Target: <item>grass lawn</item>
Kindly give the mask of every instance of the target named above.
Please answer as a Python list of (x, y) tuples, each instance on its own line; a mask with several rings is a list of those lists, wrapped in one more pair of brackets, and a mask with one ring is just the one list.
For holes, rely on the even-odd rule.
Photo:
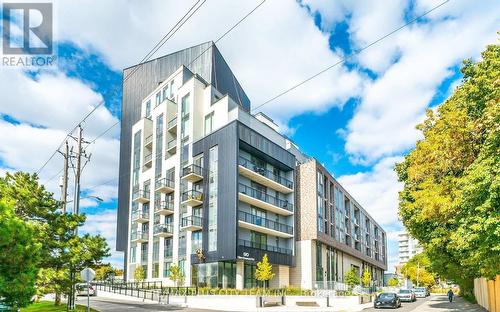
[[(58, 306), (54, 305), (54, 302), (48, 301), (40, 301), (42, 302), (35, 303), (25, 308), (21, 309), (21, 312), (53, 312), (66, 311), (66, 304), (62, 304)], [(82, 311), (82, 312), (86, 311), (86, 306), (78, 305), (75, 311)], [(97, 312), (99, 311), (91, 308), (91, 312)]]

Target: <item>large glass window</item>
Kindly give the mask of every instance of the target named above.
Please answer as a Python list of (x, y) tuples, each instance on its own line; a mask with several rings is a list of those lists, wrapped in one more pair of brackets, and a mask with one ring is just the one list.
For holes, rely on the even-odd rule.
[(217, 203), (218, 197), (218, 147), (217, 145), (210, 148), (209, 153), (209, 194), (208, 217), (208, 251), (213, 251), (217, 250), (217, 227), (218, 207)]
[(205, 116), (205, 126), (204, 124), (205, 135), (206, 135), (210, 134), (213, 130), (213, 122), (214, 112), (212, 112)]
[(192, 251), (195, 252), (199, 249), (202, 249), (202, 231), (195, 231), (193, 232), (192, 233)]
[(255, 278), (255, 274), (256, 266), (252, 264), (246, 263), (244, 265), (244, 288), (253, 288), (257, 287), (257, 281)]
[(156, 106), (157, 106), (162, 102), (161, 91), (157, 93), (156, 96)]
[(145, 116), (146, 118), (150, 118), (151, 116), (151, 100), (148, 100), (145, 104)]
[(135, 263), (136, 261), (136, 251), (137, 247), (138, 246), (135, 245), (131, 246), (130, 251), (130, 261), (131, 263)]
[(316, 245), (316, 280), (319, 281), (323, 281), (323, 275), (322, 256), (322, 246), (320, 242), (317, 242)]
[(267, 244), (267, 236), (268, 235), (257, 232), (251, 231), (251, 243), (252, 247), (260, 249), (264, 249)]
[(189, 115), (189, 101), (190, 99), (189, 94), (188, 94), (183, 97), (182, 96), (181, 105), (181, 117), (185, 117), (185, 116)]

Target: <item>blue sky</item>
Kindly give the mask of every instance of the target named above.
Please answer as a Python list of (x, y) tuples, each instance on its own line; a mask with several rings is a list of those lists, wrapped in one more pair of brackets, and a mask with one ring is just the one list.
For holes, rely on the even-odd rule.
[[(463, 0), (453, 0), (434, 12), (427, 18), (401, 31), (359, 55), (261, 108), (281, 126), (283, 132), (295, 141), (303, 151), (322, 162), (389, 233), (389, 271), (393, 271), (397, 253), (396, 235), (401, 226), (397, 218), (397, 193), (400, 187), (392, 168), (420, 137), (414, 126), (422, 120), (426, 109), (440, 104), (460, 81), (460, 63), (465, 58), (478, 59), (486, 44), (497, 42), (496, 30), (499, 20), (499, 6), (493, 1), (482, 1), (480, 5)], [(0, 104), (0, 174), (10, 170), (36, 171), (77, 121), (104, 98), (105, 104), (85, 123), (85, 136), (89, 141), (120, 119), (121, 69), (136, 63), (192, 4), (161, 1), (128, 3), (95, 1), (91, 5), (73, 1), (57, 3), (55, 12), (58, 65), (44, 70), (0, 67), (0, 86), (2, 97)], [(375, 40), (441, 2), (432, 0), (398, 1), (336, 1), (309, 0), (267, 2), (217, 45), (255, 106)], [(102, 204), (86, 197), (81, 205), (90, 218), (83, 231), (103, 234), (114, 249), (117, 176), (118, 172), (119, 125), (87, 148), (94, 158), (84, 171), (83, 196), (96, 195), (105, 199)], [(154, 57), (216, 38), (259, 3), (254, 1), (236, 4), (228, 0), (217, 3), (208, 2)], [(56, 156), (40, 174), (42, 182), (58, 196), (57, 178), (50, 180), (61, 169), (62, 159)], [(121, 266), (121, 253), (113, 252), (110, 262)]]

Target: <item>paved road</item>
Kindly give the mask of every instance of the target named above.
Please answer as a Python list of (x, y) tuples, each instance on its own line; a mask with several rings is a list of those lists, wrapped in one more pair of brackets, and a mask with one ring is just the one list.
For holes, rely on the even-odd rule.
[[(99, 297), (91, 297), (91, 307), (96, 309), (102, 312), (115, 312), (132, 311), (136, 312), (153, 311), (166, 311), (199, 312), (214, 312), (213, 310), (209, 310), (186, 308), (172, 306), (168, 306), (159, 304), (146, 303), (134, 301), (119, 300), (107, 298)], [(87, 301), (86, 297), (78, 297), (77, 302), (79, 304), (86, 305)]]
[[(418, 299), (417, 302), (411, 303), (402, 303), (402, 307), (396, 311), (401, 312), (467, 312), (483, 312), (487, 311), (477, 305), (471, 304), (459, 297), (455, 297), (455, 300), (451, 303), (448, 302), (446, 295), (434, 295), (425, 299)], [(371, 308), (363, 310), (363, 312), (368, 311), (382, 311), (378, 309)]]

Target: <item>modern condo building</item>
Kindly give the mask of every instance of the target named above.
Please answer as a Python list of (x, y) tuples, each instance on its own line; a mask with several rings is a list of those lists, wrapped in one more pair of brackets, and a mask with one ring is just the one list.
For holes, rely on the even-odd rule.
[[(129, 79), (124, 79), (123, 93), (117, 249), (125, 252), (125, 278), (133, 281), (135, 269), (141, 265), (145, 270), (147, 280), (162, 280), (169, 284), (169, 267), (173, 264), (179, 265), (185, 276), (185, 285), (238, 288), (256, 287), (254, 275), (257, 262), (267, 253), (276, 275), (269, 287), (283, 287), (294, 283), (294, 274), (303, 265), (296, 260), (299, 251), (305, 250), (299, 238), (300, 214), (312, 208), (299, 202), (310, 190), (296, 184), (304, 178), (298, 173), (312, 161), (288, 139), (279, 133), (273, 121), (263, 114), (250, 115), (250, 101), (213, 43), (204, 43), (125, 70), (124, 77), (134, 71)], [(372, 252), (373, 261), (363, 258), (367, 266), (385, 262), (385, 242), (378, 245), (379, 253)], [(377, 226), (380, 235), (385, 239), (382, 229)], [(353, 257), (364, 255), (353, 252)]]

